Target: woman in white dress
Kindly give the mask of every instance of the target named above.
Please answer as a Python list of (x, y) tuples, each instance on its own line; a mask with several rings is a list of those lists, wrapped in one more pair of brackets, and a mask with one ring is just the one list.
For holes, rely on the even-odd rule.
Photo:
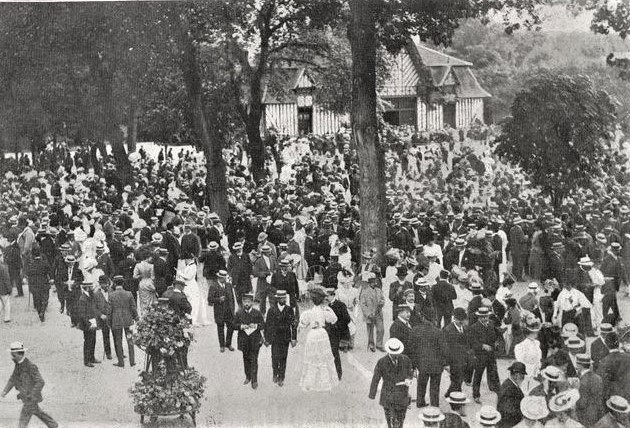
[(319, 287), (310, 290), (311, 297), (314, 304), (312, 308), (303, 312), (300, 317), (299, 331), (306, 334), (300, 382), (301, 389), (306, 392), (311, 391), (321, 392), (330, 390), (338, 383), (338, 379), (335, 367), (328, 334), (325, 328), (326, 323), (335, 324), (337, 317), (326, 301), (327, 296), (325, 291)]
[(204, 326), (211, 325), (208, 317), (208, 307), (207, 303), (204, 299), (204, 295), (207, 299), (209, 288), (209, 283), (207, 279), (203, 274), (204, 262), (201, 261), (196, 264), (197, 268), (197, 272), (196, 276), (198, 285), (200, 298), (202, 301), (199, 308), (199, 312), (198, 317), (200, 325)]
[(192, 254), (188, 253), (183, 255), (183, 258), (178, 260), (175, 280), (181, 281), (186, 284), (183, 291), (192, 307), (191, 315), (193, 328), (202, 325), (199, 317), (200, 313), (201, 294), (196, 280), (197, 274), (197, 264), (195, 259)]

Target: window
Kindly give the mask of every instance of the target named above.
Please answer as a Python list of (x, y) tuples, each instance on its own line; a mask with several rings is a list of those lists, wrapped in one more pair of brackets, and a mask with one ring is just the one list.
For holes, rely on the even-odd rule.
[(298, 135), (304, 135), (311, 134), (313, 126), (313, 111), (312, 107), (299, 107), (298, 110)]
[(400, 97), (398, 98), (384, 98), (383, 100), (388, 104), (383, 116), (385, 121), (386, 122), (392, 125), (410, 125), (416, 127), (417, 125), (417, 110), (416, 112), (417, 102), (415, 97)]

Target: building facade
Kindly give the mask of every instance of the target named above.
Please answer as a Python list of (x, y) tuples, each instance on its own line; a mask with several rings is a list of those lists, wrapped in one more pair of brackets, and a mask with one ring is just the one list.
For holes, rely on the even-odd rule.
[[(484, 122), (484, 100), (491, 95), (481, 87), (472, 71), (473, 64), (429, 48), (416, 41), (411, 41), (392, 59), (388, 77), (379, 90), (384, 110), (383, 119), (393, 125), (409, 125), (420, 131), (441, 129), (447, 127), (458, 129), (467, 128), (476, 121)], [(283, 68), (275, 72), (264, 94), (263, 101), (265, 108), (262, 126), (265, 131), (273, 128), (279, 133), (289, 135), (320, 134), (333, 133), (349, 123), (349, 116), (333, 113), (318, 105), (313, 94), (315, 83), (305, 68)]]

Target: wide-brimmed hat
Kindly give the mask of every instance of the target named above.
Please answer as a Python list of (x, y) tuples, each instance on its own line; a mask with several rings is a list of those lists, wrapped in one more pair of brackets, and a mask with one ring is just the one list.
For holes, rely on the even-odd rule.
[(523, 222), (523, 219), (519, 216), (517, 216), (513, 218), (512, 223), (513, 225), (517, 225)]
[(561, 381), (563, 377), (562, 372), (559, 368), (550, 365), (546, 367), (540, 371), (542, 377), (550, 381), (556, 382)]
[(475, 313), (476, 316), (481, 317), (487, 317), (491, 315), (493, 313), (492, 312), (489, 307), (483, 306), (482, 306), (478, 308), (478, 309)]
[(458, 391), (453, 391), (446, 397), (446, 401), (449, 403), (459, 405), (464, 405), (470, 403), (470, 401), (467, 397), (465, 393)]
[(595, 239), (599, 242), (605, 244), (607, 243), (607, 239), (605, 235), (602, 233), (597, 233)]
[(594, 263), (590, 258), (589, 256), (585, 256), (585, 257), (580, 258), (579, 262), (578, 260), (578, 265), (583, 266), (588, 266), (592, 267), (594, 264)]
[(601, 324), (600, 325), (600, 334), (609, 334), (614, 332), (614, 327), (609, 323), (603, 323)]
[(562, 327), (561, 336), (561, 337), (566, 338), (570, 337), (575, 336), (578, 334), (579, 330), (577, 326), (573, 323), (567, 323)]
[(228, 272), (224, 270), (219, 270), (217, 273), (217, 277), (222, 278), (227, 278), (228, 274)]
[(606, 402), (607, 407), (611, 410), (615, 412), (622, 413), (630, 413), (630, 406), (627, 400), (623, 397), (616, 395), (612, 395)]
[(568, 410), (574, 407), (580, 397), (579, 391), (576, 389), (570, 389), (559, 393), (551, 398), (548, 404), (551, 411), (556, 412), (560, 412)]
[(309, 290), (309, 294), (311, 294), (311, 296), (317, 296), (323, 298), (327, 297), (327, 293), (326, 292), (323, 288), (319, 287), (315, 287)]
[(445, 419), (444, 415), (438, 407), (427, 406), (421, 409), (419, 416), (419, 418), (425, 422), (432, 422), (436, 423), (441, 421)]
[(566, 344), (568, 348), (573, 350), (577, 349), (581, 349), (585, 347), (585, 343), (583, 340), (576, 336), (572, 337), (571, 337), (566, 340)]
[(396, 355), (401, 354), (404, 350), (404, 346), (402, 342), (398, 339), (396, 338), (390, 338), (385, 344), (385, 349), (389, 355)]
[(257, 238), (258, 242), (262, 242), (266, 240), (268, 237), (268, 235), (264, 232), (260, 232)]
[(544, 418), (549, 415), (549, 411), (545, 397), (541, 396), (526, 396), (521, 400), (520, 405), (521, 412), (525, 418), (532, 420), (539, 420)]
[(493, 406), (484, 405), (476, 414), (476, 419), (479, 424), (486, 426), (493, 426), (497, 424), (501, 419), (501, 415)]
[(527, 319), (525, 323), (525, 328), (530, 332), (537, 332), (541, 330), (541, 322), (536, 318), (532, 318), (534, 319)]
[(518, 361), (514, 361), (507, 370), (511, 373), (519, 373), (525, 375), (527, 375), (526, 367), (524, 363)]
[(29, 349), (27, 348), (25, 348), (23, 342), (15, 341), (17, 342), (12, 342), (10, 345), (9, 352), (25, 352)]

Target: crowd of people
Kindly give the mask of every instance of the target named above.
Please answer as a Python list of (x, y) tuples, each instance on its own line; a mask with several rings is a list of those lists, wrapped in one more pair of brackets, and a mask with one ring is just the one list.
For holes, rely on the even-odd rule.
[[(84, 342), (83, 364), (89, 368), (98, 363), (94, 351), (99, 330), (106, 359), (116, 358), (116, 366), (134, 365), (133, 325), (161, 298), (196, 327), (216, 324), (220, 352), (234, 351), (233, 334), (243, 357), (244, 383), (258, 388), (258, 354), (262, 346), (271, 346), (274, 384), (284, 386), (289, 346), (302, 346), (300, 386), (303, 391), (328, 391), (343, 380), (342, 354), (366, 346), (369, 352), (384, 352), (375, 369), (369, 395), (373, 399), (382, 380), (381, 401), (389, 427), (402, 426), (408, 407), (415, 401), (425, 426), (466, 427), (465, 408), (470, 401), (463, 386), (472, 386), (471, 399), (483, 406), (475, 418), (480, 425), (508, 428), (517, 425), (629, 427), (630, 348), (617, 299), (627, 297), (630, 275), (630, 193), (624, 192), (625, 169), (609, 177), (598, 190), (575, 191), (560, 207), (530, 187), (524, 174), (495, 158), (485, 145), (456, 142), (418, 146), (404, 136), (387, 150), (388, 249), (383, 258), (376, 249), (361, 247), (359, 170), (347, 131), (330, 137), (279, 140), (268, 151), (268, 178), (256, 183), (249, 173), (246, 153), (238, 146), (223, 150), (228, 168), (229, 217), (222, 218), (208, 205), (205, 193), (205, 162), (196, 151), (161, 151), (157, 157), (142, 151), (132, 157), (132, 179), (123, 183), (113, 160), (93, 147), (73, 152), (63, 143), (52, 143), (33, 159), (26, 156), (2, 163), (4, 179), (0, 184), (0, 295), (6, 324), (11, 322), (11, 299), (23, 297), (26, 283), (40, 320), (45, 323), (51, 287), (70, 326), (82, 331)], [(442, 373), (447, 367), (451, 379), (445, 397), (453, 412), (439, 411)], [(497, 368), (497, 357), (514, 360), (502, 384)], [(480, 392), (484, 372), (489, 390), (498, 395), (496, 408)], [(512, 289), (521, 282), (528, 282), (526, 294), (517, 299)], [(354, 343), (358, 328), (367, 331), (367, 343)], [(124, 355), (123, 336), (129, 349)]]

